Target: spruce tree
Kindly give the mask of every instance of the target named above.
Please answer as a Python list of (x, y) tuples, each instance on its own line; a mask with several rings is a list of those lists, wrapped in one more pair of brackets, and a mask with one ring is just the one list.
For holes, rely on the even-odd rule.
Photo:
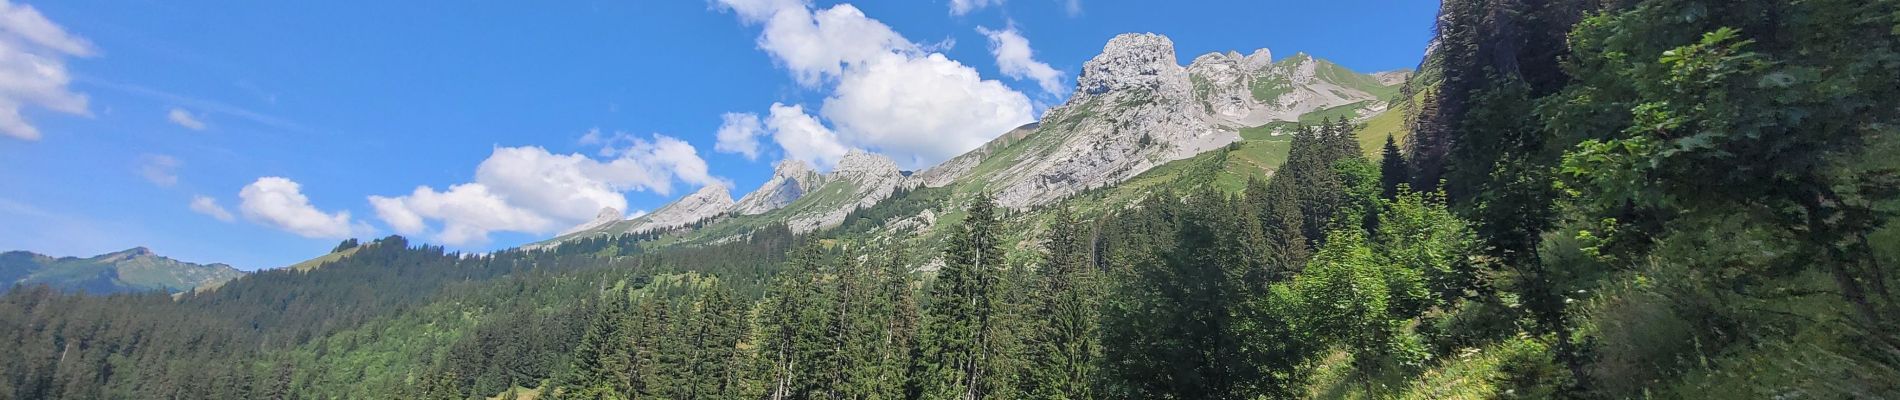
[(1381, 184), (1383, 191), (1383, 197), (1387, 199), (1393, 199), (1400, 195), (1401, 186), (1409, 184), (1411, 171), (1403, 153), (1392, 135), (1388, 135), (1383, 149), (1381, 163)]
[(957, 227), (944, 254), (945, 261), (930, 289), (930, 302), (924, 313), (924, 323), (920, 342), (922, 371), (915, 378), (923, 399), (960, 399), (971, 400), (987, 398), (1002, 387), (1009, 377), (996, 371), (998, 356), (996, 347), (1001, 329), (1001, 293), (997, 290), (999, 274), (1004, 267), (995, 204), (986, 194), (978, 197), (969, 208), (964, 223)]
[(1065, 208), (1059, 210), (1051, 223), (1044, 246), (1047, 253), (1039, 270), (1039, 289), (1034, 291), (1035, 307), (1031, 319), (1036, 327), (1029, 348), (1033, 364), (1029, 370), (1028, 394), (1035, 398), (1048, 399), (1095, 399), (1096, 369), (1100, 360), (1098, 293), (1094, 264), (1091, 258), (1090, 227), (1078, 220), (1072, 212)]

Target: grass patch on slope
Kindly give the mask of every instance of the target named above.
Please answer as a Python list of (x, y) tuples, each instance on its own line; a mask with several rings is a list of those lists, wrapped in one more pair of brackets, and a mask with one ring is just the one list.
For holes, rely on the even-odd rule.
[(296, 271), (305, 272), (314, 270), (328, 263), (334, 262), (355, 253), (362, 246), (356, 246), (340, 251), (329, 253), (322, 256), (291, 265), (286, 268)]

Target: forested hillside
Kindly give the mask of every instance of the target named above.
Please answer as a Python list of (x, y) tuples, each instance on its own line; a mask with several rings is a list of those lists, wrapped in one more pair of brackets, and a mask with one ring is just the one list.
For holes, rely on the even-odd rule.
[[(254, 273), (200, 293), (94, 296), (23, 286), (0, 296), (0, 361), (0, 398), (830, 399), (1689, 398), (1900, 398), (1900, 310), (1892, 267), (1900, 262), (1900, 229), (1886, 223), (1900, 208), (1900, 0), (1772, 0), (1445, 0), (1431, 51), (1394, 97), (1389, 115), (1268, 126), (1240, 132), (1241, 141), (1042, 205), (1010, 209), (986, 191), (957, 187), (909, 187), (847, 215), (837, 228), (801, 233), (781, 222), (716, 241), (683, 242), (665, 232), (579, 238), (545, 249), (464, 255), (394, 237), (339, 245), (335, 254), (298, 267)], [(931, 231), (896, 227), (905, 217), (952, 205)]]

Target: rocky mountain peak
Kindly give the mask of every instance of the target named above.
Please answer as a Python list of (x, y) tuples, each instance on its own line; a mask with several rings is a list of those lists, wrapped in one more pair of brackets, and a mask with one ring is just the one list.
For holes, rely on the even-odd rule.
[(634, 233), (685, 226), (719, 215), (731, 209), (735, 203), (727, 186), (714, 184), (705, 186), (653, 212), (634, 220), (636, 223), (625, 231)]
[(604, 207), (597, 213), (596, 220), (619, 219), (623, 214), (621, 210), (613, 207)]
[(797, 178), (801, 178), (815, 173), (815, 168), (809, 163), (803, 160), (787, 158), (778, 162), (774, 166), (773, 177)]
[(624, 217), (624, 213), (619, 209), (612, 207), (604, 207), (598, 212), (596, 217), (588, 222), (576, 226), (562, 232), (561, 235), (565, 235), (591, 229), (621, 221)]
[(724, 203), (729, 205), (734, 201), (730, 194), (730, 189), (724, 185), (715, 184), (704, 186), (694, 192), (682, 198), (682, 201), (690, 199), (697, 201), (701, 201), (713, 203)]
[(896, 163), (888, 157), (877, 154), (854, 149), (841, 158), (831, 174), (835, 176), (867, 175), (872, 176), (901, 176), (901, 172)]
[(773, 176), (757, 189), (747, 194), (732, 207), (732, 212), (742, 215), (753, 215), (760, 214), (786, 206), (818, 186), (822, 178), (808, 162), (795, 159), (785, 159), (775, 164)]
[[(1207, 110), (1194, 99), (1194, 88), (1187, 69), (1177, 63), (1172, 42), (1164, 36), (1147, 33), (1118, 35), (1105, 45), (1103, 52), (1086, 63), (1078, 81), (1078, 90), (1064, 105), (1047, 112), (1035, 135), (1043, 135), (1027, 145), (1036, 147), (1017, 154), (1028, 154), (1015, 159), (993, 161), (1010, 164), (986, 178), (1000, 205), (1014, 209), (1043, 204), (1089, 189), (1119, 183), (1155, 166), (1222, 146), (1240, 139), (1232, 131), (1218, 130), (1206, 123)], [(1236, 59), (1219, 54), (1200, 57), (1204, 62), (1235, 66)]]
[(1084, 64), (1083, 70), (1078, 79), (1078, 94), (1098, 95), (1114, 91), (1186, 89), (1174, 87), (1185, 82), (1185, 74), (1176, 59), (1172, 41), (1164, 36), (1151, 33), (1128, 33), (1119, 35), (1109, 41), (1100, 54)]
[(1260, 48), (1243, 58), (1241, 58), (1241, 65), (1245, 68), (1251, 71), (1258, 71), (1272, 66), (1272, 58), (1271, 51), (1266, 48)]
[(1204, 75), (1211, 70), (1222, 69), (1231, 69), (1239, 75), (1256, 75), (1273, 66), (1271, 51), (1265, 48), (1260, 48), (1247, 55), (1243, 55), (1236, 51), (1229, 51), (1225, 53), (1211, 52), (1200, 56), (1194, 59), (1187, 68), (1188, 72), (1195, 75)]

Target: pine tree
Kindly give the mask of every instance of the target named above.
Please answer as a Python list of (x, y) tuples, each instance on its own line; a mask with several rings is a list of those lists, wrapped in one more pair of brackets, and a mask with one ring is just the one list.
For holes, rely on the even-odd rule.
[(1040, 287), (1033, 294), (1036, 305), (1030, 320), (1036, 322), (1037, 329), (1031, 339), (1030, 352), (1033, 356), (1027, 391), (1033, 398), (1050, 399), (1095, 399), (1094, 388), (1097, 368), (1100, 358), (1098, 298), (1096, 276), (1088, 242), (1089, 226), (1080, 222), (1071, 211), (1065, 208), (1057, 211), (1044, 246), (1047, 252), (1044, 263), (1038, 270)]
[(688, 381), (683, 399), (716, 399), (738, 397), (735, 375), (739, 372), (740, 365), (734, 363), (742, 329), (739, 312), (730, 290), (722, 284), (715, 283), (714, 287), (704, 290), (700, 297), (697, 311), (690, 316), (688, 331), (690, 335), (691, 353), (685, 377)]
[(829, 362), (834, 344), (826, 340), (825, 325), (830, 313), (829, 296), (821, 282), (824, 265), (829, 262), (818, 244), (811, 244), (797, 250), (769, 289), (760, 314), (760, 360), (765, 362), (763, 374), (767, 399), (809, 399), (822, 389), (826, 372), (835, 365)]
[(1382, 154), (1380, 173), (1381, 173), (1381, 185), (1383, 189), (1383, 197), (1387, 199), (1393, 199), (1398, 197), (1403, 186), (1408, 185), (1411, 180), (1411, 170), (1400, 147), (1392, 135), (1388, 135)]
[(1304, 233), (1304, 216), (1301, 211), (1298, 193), (1290, 176), (1277, 174), (1266, 182), (1255, 181), (1250, 184), (1246, 194), (1250, 203), (1254, 204), (1252, 212), (1258, 217), (1268, 248), (1267, 261), (1275, 270), (1274, 281), (1287, 280), (1303, 267), (1309, 252), (1308, 241)]
[(924, 399), (958, 399), (971, 400), (987, 398), (1004, 386), (1010, 377), (997, 370), (1000, 335), (1003, 331), (998, 277), (1004, 267), (999, 234), (998, 218), (993, 200), (984, 194), (969, 207), (964, 223), (957, 228), (945, 253), (945, 263), (930, 287), (930, 302), (924, 313), (924, 323), (920, 340), (922, 372), (914, 377)]
[(882, 265), (878, 273), (878, 296), (883, 298), (887, 306), (884, 310), (882, 335), (875, 351), (878, 358), (876, 373), (869, 377), (875, 385), (866, 398), (887, 399), (912, 398), (909, 389), (908, 378), (918, 338), (920, 318), (914, 287), (915, 280), (909, 268), (908, 251), (900, 248), (891, 251), (890, 256)]
[[(1178, 204), (1166, 197), (1145, 204), (1125, 219), (1114, 239), (1133, 238), (1117, 246), (1111, 256), (1117, 264), (1116, 291), (1104, 300), (1104, 376), (1109, 380), (1103, 397), (1248, 399), (1263, 396), (1290, 396), (1296, 386), (1292, 368), (1305, 361), (1304, 353), (1290, 352), (1294, 340), (1276, 327), (1285, 326), (1285, 318), (1265, 306), (1274, 272), (1269, 264), (1267, 239), (1250, 212), (1213, 191), (1200, 191)], [(1157, 234), (1167, 242), (1152, 242)]]

